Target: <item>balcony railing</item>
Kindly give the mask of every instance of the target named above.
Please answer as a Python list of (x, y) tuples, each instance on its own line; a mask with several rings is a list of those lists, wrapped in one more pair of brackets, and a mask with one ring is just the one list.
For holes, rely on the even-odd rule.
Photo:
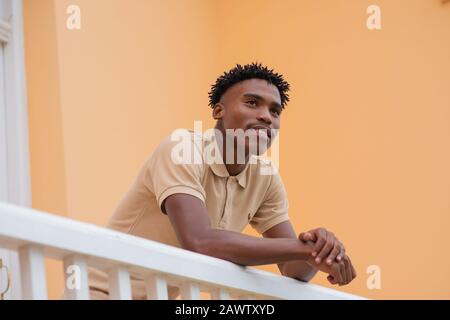
[[(286, 277), (248, 267), (243, 267), (227, 261), (185, 250), (85, 223), (35, 210), (4, 203), (0, 203), (0, 248), (18, 251), (23, 299), (47, 299), (47, 284), (44, 257), (60, 260), (64, 261), (64, 271), (71, 265), (79, 266), (80, 286), (75, 289), (64, 288), (67, 299), (89, 299), (89, 292), (87, 267), (92, 266), (108, 273), (111, 299), (131, 299), (130, 273), (137, 274), (145, 281), (148, 299), (168, 299), (168, 284), (180, 287), (181, 299), (192, 300), (200, 299), (200, 292), (209, 292), (212, 299), (225, 300), (234, 298), (239, 299), (362, 299), (361, 297), (312, 284), (305, 283)], [(67, 278), (71, 275), (63, 272)]]

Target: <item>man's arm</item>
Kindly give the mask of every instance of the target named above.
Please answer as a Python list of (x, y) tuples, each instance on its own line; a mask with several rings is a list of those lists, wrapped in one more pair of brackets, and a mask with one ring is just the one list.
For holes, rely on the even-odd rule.
[[(308, 263), (304, 260), (295, 260), (282, 263), (278, 263), (278, 267), (282, 275), (306, 282), (309, 282), (316, 274), (319, 270)], [(285, 221), (271, 228), (262, 234), (266, 238), (285, 238), (298, 239), (294, 229), (290, 221)]]
[(230, 261), (240, 265), (244, 265), (248, 266), (281, 263), (294, 260), (307, 260), (311, 255), (313, 246), (301, 241), (296, 237), (289, 236), (285, 238), (262, 238), (249, 236), (236, 232), (211, 228), (210, 221), (207, 209), (201, 200), (193, 196), (186, 194), (173, 194), (165, 199), (162, 205), (165, 212), (166, 211), (179, 241), (183, 248), (200, 253)]
[[(246, 266), (279, 263), (295, 260), (304, 260), (313, 265), (312, 251), (314, 247), (314, 243), (310, 241), (304, 242), (296, 238), (277, 238), (277, 239), (254, 237), (235, 232), (211, 228), (209, 216), (203, 202), (195, 196), (180, 193), (168, 196), (162, 204), (162, 211), (167, 213), (179, 241), (183, 248), (203, 254), (233, 262), (237, 264)], [(346, 283), (346, 275), (343, 262), (329, 265), (322, 262), (316, 266), (321, 271), (329, 274), (334, 283)]]

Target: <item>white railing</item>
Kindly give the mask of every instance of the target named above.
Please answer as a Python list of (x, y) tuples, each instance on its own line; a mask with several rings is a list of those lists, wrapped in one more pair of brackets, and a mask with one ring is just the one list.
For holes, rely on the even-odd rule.
[(35, 210), (4, 203), (0, 203), (0, 248), (19, 251), (22, 294), (22, 299), (47, 299), (47, 284), (44, 257), (60, 260), (64, 261), (64, 272), (70, 265), (77, 265), (81, 273), (81, 286), (75, 290), (66, 289), (66, 296), (71, 299), (89, 299), (87, 266), (99, 268), (109, 273), (110, 295), (111, 299), (131, 299), (130, 271), (144, 278), (149, 299), (168, 299), (167, 284), (181, 288), (181, 299), (200, 299), (200, 292), (211, 292), (211, 298), (223, 300), (232, 298), (243, 299), (362, 299), (360, 297), (316, 285), (304, 283), (293, 279), (249, 267), (245, 267), (226, 261), (104, 228)]

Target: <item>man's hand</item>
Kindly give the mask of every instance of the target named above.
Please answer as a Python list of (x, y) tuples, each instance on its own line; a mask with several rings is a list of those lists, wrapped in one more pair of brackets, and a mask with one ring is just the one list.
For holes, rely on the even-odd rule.
[[(307, 261), (310, 265), (318, 268), (319, 270), (329, 274), (327, 278), (330, 283), (333, 284), (345, 285), (352, 281), (356, 276), (356, 272), (351, 262), (350, 258), (346, 255), (344, 246), (335, 236), (334, 234), (323, 228), (317, 228), (299, 235), (300, 240), (310, 244), (312, 247), (311, 256)], [(324, 262), (326, 256), (326, 264)]]
[(323, 262), (317, 265), (312, 256), (307, 262), (311, 265), (316, 267), (321, 271), (329, 274), (327, 278), (330, 283), (334, 285), (334, 284), (338, 284), (340, 286), (345, 285), (351, 282), (356, 276), (356, 272), (348, 256), (344, 256), (340, 262), (334, 261), (329, 265)]
[(353, 266), (349, 258), (346, 254), (339, 263), (341, 272), (344, 276), (343, 277), (343, 281), (342, 283), (338, 283), (337, 279), (335, 279), (330, 273), (327, 278), (330, 283), (333, 284), (345, 285), (351, 282), (356, 276), (356, 271)]
[(303, 241), (311, 241), (315, 243), (314, 247), (312, 251), (312, 255), (315, 259), (316, 264), (319, 264), (326, 259), (326, 263), (330, 266), (335, 259), (338, 262), (342, 261), (345, 256), (345, 249), (343, 245), (336, 237), (332, 232), (328, 231), (324, 228), (318, 228), (305, 232), (300, 233), (299, 239)]

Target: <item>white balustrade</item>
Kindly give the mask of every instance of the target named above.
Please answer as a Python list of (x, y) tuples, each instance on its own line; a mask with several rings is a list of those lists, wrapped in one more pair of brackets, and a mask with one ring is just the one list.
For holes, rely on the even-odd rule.
[(65, 298), (70, 299), (89, 299), (87, 266), (98, 268), (108, 273), (111, 299), (132, 299), (130, 274), (137, 275), (144, 280), (148, 299), (168, 299), (168, 285), (175, 283), (180, 287), (181, 299), (201, 299), (200, 291), (210, 291), (212, 299), (225, 300), (235, 297), (242, 299), (361, 299), (364, 298), (340, 291), (299, 281), (253, 268), (240, 266), (227, 261), (126, 234), (74, 220), (27, 208), (0, 202), (0, 248), (15, 250), (19, 253), (21, 270), (22, 295), (23, 299), (47, 299), (47, 281), (44, 261), (45, 257), (63, 261), (65, 278)]

